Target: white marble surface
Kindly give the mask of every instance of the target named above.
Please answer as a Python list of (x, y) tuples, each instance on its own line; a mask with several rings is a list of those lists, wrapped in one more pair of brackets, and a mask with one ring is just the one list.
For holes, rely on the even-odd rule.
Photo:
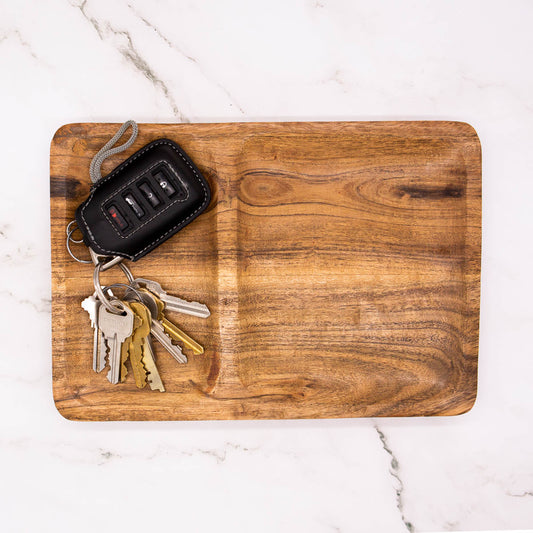
[[(336, 1), (332, 0), (245, 2), (58, 0), (45, 2), (0, 0), (0, 142), (2, 146), (0, 161), (0, 328), (3, 363), (0, 373), (0, 511), (2, 531), (162, 531), (315, 532), (434, 531), (533, 528), (533, 321), (531, 285), (533, 176), (533, 3), (526, 1)], [(51, 389), (50, 278), (48, 152), (52, 133), (63, 123), (79, 121), (122, 121), (131, 117), (139, 122), (338, 119), (449, 119), (469, 121), (477, 130), (483, 146), (483, 258), (479, 388), (478, 403), (468, 415), (453, 418), (214, 423), (75, 423), (64, 420), (54, 408)]]

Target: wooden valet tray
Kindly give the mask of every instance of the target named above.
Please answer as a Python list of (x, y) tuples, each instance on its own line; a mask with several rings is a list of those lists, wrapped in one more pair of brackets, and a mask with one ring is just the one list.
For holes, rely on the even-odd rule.
[[(53, 385), (55, 404), (62, 415), (72, 420), (175, 420), (320, 418), (387, 416), (454, 415), (470, 410), (476, 398), (477, 380), (481, 231), (481, 149), (474, 128), (460, 122), (308, 122), (296, 123), (141, 124), (135, 146), (104, 163), (104, 175), (148, 142), (164, 136), (182, 145), (212, 186), (212, 203), (203, 215), (147, 256), (130, 266), (135, 276), (158, 280), (169, 292), (206, 303), (213, 314), (207, 319), (168, 314), (206, 349), (203, 356), (189, 355), (189, 363), (181, 366), (156, 344), (157, 362), (167, 393), (136, 388), (131, 371), (124, 384), (111, 385), (104, 375), (92, 372), (92, 329), (80, 302), (93, 291), (91, 265), (75, 263), (66, 252), (65, 229), (79, 203), (88, 196), (90, 159), (118, 129), (119, 124), (67, 124), (57, 131), (51, 143), (51, 214), (53, 317)], [(125, 281), (118, 267), (102, 275), (104, 283)], [(88, 256), (85, 246), (77, 245), (79, 255)]]

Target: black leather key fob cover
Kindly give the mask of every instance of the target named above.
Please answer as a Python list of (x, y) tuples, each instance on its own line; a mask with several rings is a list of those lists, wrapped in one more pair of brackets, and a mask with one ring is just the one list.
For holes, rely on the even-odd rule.
[(89, 196), (76, 210), (76, 221), (83, 235), (85, 244), (93, 249), (96, 253), (108, 256), (120, 256), (135, 261), (144, 256), (193, 220), (207, 208), (211, 197), (208, 183), (191, 160), (177, 144), (167, 139), (159, 139), (145, 146), (94, 185)]

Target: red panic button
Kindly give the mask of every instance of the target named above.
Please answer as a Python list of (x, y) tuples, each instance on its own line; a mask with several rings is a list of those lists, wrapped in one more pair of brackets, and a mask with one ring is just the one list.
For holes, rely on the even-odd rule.
[(107, 211), (111, 218), (113, 222), (117, 227), (117, 228), (121, 230), (125, 230), (128, 226), (128, 224), (125, 219), (114, 205), (112, 205), (107, 208)]

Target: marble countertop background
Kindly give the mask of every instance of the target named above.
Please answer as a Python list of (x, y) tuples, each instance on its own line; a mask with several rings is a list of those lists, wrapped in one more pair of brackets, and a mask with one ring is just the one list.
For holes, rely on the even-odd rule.
[[(97, 0), (0, 1), (0, 184), (0, 325), (2, 364), (0, 372), (0, 513), (3, 531), (181, 531), (298, 532), (450, 531), (484, 529), (525, 529), (533, 526), (533, 291), (531, 282), (533, 177), (533, 3), (526, 1), (396, 1), (274, 0), (269, 2)], [(49, 200), (49, 144), (55, 130), (64, 123), (82, 121), (122, 121), (130, 117), (139, 122), (276, 120), (337, 120), (444, 119), (467, 121), (477, 129), (483, 148), (483, 243), (479, 386), (478, 402), (469, 414), (453, 418), (183, 423), (75, 423), (64, 420), (53, 407), (51, 374)]]

